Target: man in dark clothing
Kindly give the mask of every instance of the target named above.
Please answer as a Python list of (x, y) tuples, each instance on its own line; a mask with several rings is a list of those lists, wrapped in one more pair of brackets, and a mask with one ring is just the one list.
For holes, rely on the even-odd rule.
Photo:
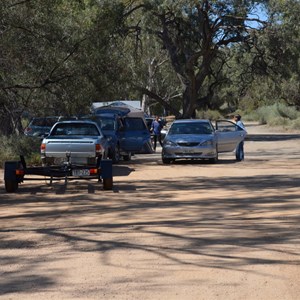
[(154, 151), (155, 149), (156, 151), (157, 139), (162, 147), (161, 134), (161, 130), (163, 126), (162, 125), (160, 121), (158, 116), (156, 116), (154, 121), (152, 123), (150, 131), (153, 133), (154, 146), (153, 144)]

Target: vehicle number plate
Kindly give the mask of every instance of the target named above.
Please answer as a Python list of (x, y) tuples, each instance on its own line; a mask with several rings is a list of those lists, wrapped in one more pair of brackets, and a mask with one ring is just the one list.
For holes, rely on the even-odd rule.
[(72, 170), (72, 175), (75, 176), (89, 176), (90, 174), (90, 173), (89, 169), (76, 169)]
[(184, 152), (185, 153), (189, 154), (194, 153), (194, 150), (192, 149), (185, 149)]

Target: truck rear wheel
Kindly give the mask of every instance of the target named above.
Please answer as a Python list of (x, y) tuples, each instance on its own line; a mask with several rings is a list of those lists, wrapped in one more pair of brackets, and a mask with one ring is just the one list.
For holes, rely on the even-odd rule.
[(120, 149), (118, 145), (117, 145), (114, 150), (112, 157), (113, 164), (114, 163), (118, 163), (120, 160)]
[(16, 192), (18, 188), (18, 183), (17, 181), (9, 180), (5, 180), (5, 186), (6, 192), (11, 193)]
[(127, 155), (123, 155), (124, 162), (125, 161), (130, 161), (131, 159), (131, 155), (130, 151)]

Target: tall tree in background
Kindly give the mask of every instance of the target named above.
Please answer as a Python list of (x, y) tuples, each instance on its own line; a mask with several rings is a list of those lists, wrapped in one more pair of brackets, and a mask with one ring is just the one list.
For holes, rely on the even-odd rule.
[(0, 119), (2, 123), (1, 132), (5, 134), (22, 131), (21, 116), (25, 114), (45, 115), (60, 114), (68, 115), (86, 113), (91, 103), (101, 98), (106, 100), (114, 94), (116, 89), (117, 76), (120, 72), (118, 56), (116, 50), (119, 46), (114, 34), (118, 26), (118, 10), (111, 11), (93, 1), (75, 1), (59, 0), (47, 1), (43, 0), (27, 1), (21, 1), (5, 0), (0, 7), (0, 37), (1, 41), (0, 62)]
[[(132, 1), (133, 5), (142, 6), (144, 10), (142, 23), (136, 28), (143, 30), (148, 34), (154, 35), (163, 48), (167, 51), (173, 70), (179, 79), (181, 84), (182, 92), (182, 114), (178, 110), (176, 115), (184, 118), (193, 116), (197, 108), (206, 107), (208, 106), (213, 96), (215, 88), (218, 83), (218, 74), (226, 62), (223, 53), (223, 49), (238, 43), (251, 43), (251, 32), (263, 28), (257, 24), (263, 24), (258, 15), (252, 15), (257, 7), (259, 1), (166, 1), (147, 0), (143, 1)], [(153, 91), (145, 89), (143, 91), (151, 97), (153, 97)], [(133, 18), (135, 24), (138, 24), (137, 19)]]
[(238, 103), (230, 103), (236, 107), (238, 106), (245, 111), (251, 112), (261, 106), (271, 105), (279, 102), (295, 106), (300, 108), (300, 54), (299, 50), (300, 46), (300, 2), (296, 0), (288, 0), (278, 1), (273, 0), (268, 2), (267, 11), (269, 25), (267, 29), (261, 32), (252, 32), (253, 37), (251, 47), (245, 47), (245, 45), (239, 45), (230, 48), (231, 58), (225, 69), (226, 74), (230, 76), (230, 81), (227, 86), (221, 93), (227, 91), (235, 94), (228, 101), (234, 99)]
[(273, 92), (273, 97), (269, 97), (286, 103), (290, 105), (295, 105), (300, 108), (300, 31), (300, 2), (296, 0), (285, 0), (279, 1), (271, 0), (268, 7), (271, 25), (269, 29), (262, 36), (260, 40), (261, 46), (266, 52), (268, 71), (265, 77), (265, 81), (272, 80), (273, 85), (269, 87), (269, 92)]
[[(239, 99), (248, 99), (252, 101), (261, 97), (268, 101), (274, 101), (274, 94), (290, 104), (299, 104), (299, 0), (248, 1), (140, 0), (79, 0), (75, 1), (61, 0), (48, 1), (44, 0), (26, 1), (4, 0), (0, 7), (0, 119), (5, 126), (1, 127), (2, 133), (20, 132), (22, 128), (20, 119), (25, 113), (46, 114), (78, 114), (87, 112), (91, 102), (118, 99), (144, 99), (145, 108), (150, 107), (156, 114), (162, 106), (168, 113), (174, 114), (178, 117), (192, 117), (196, 109), (218, 109), (224, 101), (235, 107), (239, 106)], [(259, 5), (267, 4), (270, 25), (262, 21)], [(250, 84), (254, 78), (255, 85)]]
[(2, 105), (0, 110), (1, 120), (6, 117), (6, 130), (2, 127), (2, 131), (12, 131), (12, 126), (17, 132), (22, 129), (19, 120), (23, 112), (40, 114), (40, 115), (57, 113), (62, 110), (69, 110), (72, 96), (72, 86), (76, 82), (73, 59), (78, 51), (82, 39), (84, 39), (79, 22), (73, 21), (78, 19), (77, 13), (80, 8), (78, 4), (68, 6), (62, 1), (57, 0), (51, 1), (14, 1), (8, 0), (1, 4), (0, 12), (1, 16), (1, 60), (0, 89)]

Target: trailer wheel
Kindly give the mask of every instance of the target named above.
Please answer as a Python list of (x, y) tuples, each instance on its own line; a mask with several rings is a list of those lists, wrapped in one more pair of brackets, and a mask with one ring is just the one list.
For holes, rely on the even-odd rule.
[(16, 192), (18, 188), (18, 183), (17, 181), (9, 180), (5, 180), (5, 186), (6, 192), (11, 193)]
[(103, 178), (103, 189), (106, 190), (112, 190), (113, 184), (113, 178)]

